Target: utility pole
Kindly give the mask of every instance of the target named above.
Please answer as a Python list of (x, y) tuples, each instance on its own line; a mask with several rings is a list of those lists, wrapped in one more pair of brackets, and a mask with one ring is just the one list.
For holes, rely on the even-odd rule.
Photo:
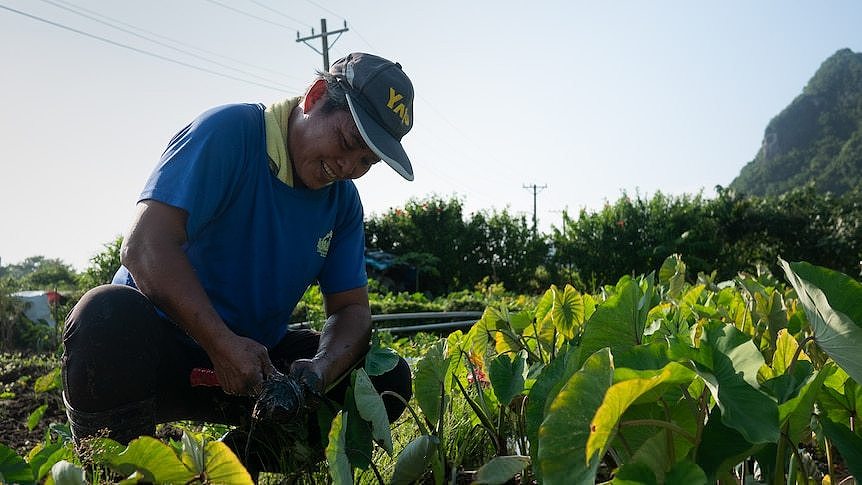
[(535, 183), (531, 185), (523, 185), (523, 188), (530, 190), (532, 190), (533, 194), (533, 232), (534, 238), (537, 234), (537, 197), (538, 191), (545, 189), (547, 185), (538, 186)]
[[(330, 67), (329, 58), (329, 50), (337, 41), (341, 34), (348, 31), (346, 20), (344, 22), (344, 27), (341, 29), (333, 31), (327, 31), (327, 26), (326, 19), (321, 19), (321, 32), (315, 35), (313, 27), (311, 30), (311, 34), (312, 35), (300, 38), (300, 34), (298, 30), (296, 42), (303, 42), (313, 50), (323, 56), (323, 72), (328, 72)], [(319, 50), (308, 42), (306, 42), (320, 37), (323, 49)], [(337, 36), (330, 45), (328, 37), (337, 34)]]

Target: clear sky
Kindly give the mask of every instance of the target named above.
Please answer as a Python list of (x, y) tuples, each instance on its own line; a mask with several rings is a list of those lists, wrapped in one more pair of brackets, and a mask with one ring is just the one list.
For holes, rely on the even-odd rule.
[[(104, 243), (127, 230), (139, 192), (170, 137), (202, 111), (214, 105), (233, 102), (269, 102), (301, 93), (322, 63), (321, 55), (295, 40), (297, 30), (307, 36), (326, 17), (330, 31), (346, 23), (350, 30), (337, 40), (331, 54), (333, 60), (351, 51), (373, 52), (401, 63), (415, 85), (414, 129), (404, 139), (417, 179), (407, 183), (382, 163), (357, 183), (368, 215), (403, 205), (410, 197), (459, 196), (468, 212), (496, 208), (532, 216), (533, 196), (523, 185), (547, 185), (538, 195), (538, 215), (543, 231), (560, 222), (560, 210), (596, 209), (626, 192), (712, 193), (715, 185), (727, 185), (757, 152), (766, 123), (797, 96), (822, 62), (840, 48), (862, 51), (862, 3), (856, 0), (810, 1), (563, 1), (221, 0), (0, 0), (0, 260), (6, 265), (36, 254), (61, 259), (81, 270)], [(10, 8), (128, 47), (121, 47), (11, 12)], [(195, 65), (211, 73), (176, 63)]]

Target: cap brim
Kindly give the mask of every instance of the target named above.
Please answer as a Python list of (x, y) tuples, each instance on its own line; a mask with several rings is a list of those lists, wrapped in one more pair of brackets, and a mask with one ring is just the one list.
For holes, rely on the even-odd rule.
[(412, 167), (408, 156), (400, 143), (375, 121), (358, 103), (353, 100), (349, 92), (346, 97), (354, 120), (363, 139), (370, 149), (375, 152), (378, 156), (404, 178), (410, 182), (414, 179)]

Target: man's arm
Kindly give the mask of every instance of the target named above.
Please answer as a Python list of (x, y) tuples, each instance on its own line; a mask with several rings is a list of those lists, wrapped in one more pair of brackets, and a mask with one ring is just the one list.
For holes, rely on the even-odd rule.
[(249, 394), (261, 384), (264, 376), (269, 374), (273, 368), (268, 356), (266, 347), (253, 340), (233, 334), (213, 307), (182, 248), (187, 239), (186, 230), (187, 213), (181, 209), (153, 200), (146, 200), (138, 203), (138, 212), (121, 249), (121, 259), (132, 275), (138, 288), (142, 292), (201, 345), (212, 361), (222, 389), (229, 394)]
[[(298, 360), (292, 365), (291, 373), (320, 393), (334, 384), (358, 362), (368, 352), (372, 326), (367, 287), (363, 287), (324, 296), (324, 307), (327, 317), (321, 336), (317, 354), (310, 360)], [(313, 382), (318, 378), (320, 382)]]

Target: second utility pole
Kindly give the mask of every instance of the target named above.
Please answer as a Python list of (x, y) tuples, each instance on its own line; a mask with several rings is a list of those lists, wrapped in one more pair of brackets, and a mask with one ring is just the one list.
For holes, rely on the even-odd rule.
[[(300, 38), (298, 30), (296, 42), (303, 42), (319, 54), (323, 55), (323, 72), (328, 72), (330, 67), (329, 58), (329, 50), (343, 33), (348, 31), (345, 19), (343, 28), (335, 31), (327, 31), (326, 19), (321, 19), (321, 34), (315, 34), (312, 28), (312, 35)], [(322, 46), (321, 51), (307, 42), (309, 40), (315, 39), (317, 38), (321, 38)], [(339, 36), (330, 44), (328, 38), (328, 36), (337, 34)]]

